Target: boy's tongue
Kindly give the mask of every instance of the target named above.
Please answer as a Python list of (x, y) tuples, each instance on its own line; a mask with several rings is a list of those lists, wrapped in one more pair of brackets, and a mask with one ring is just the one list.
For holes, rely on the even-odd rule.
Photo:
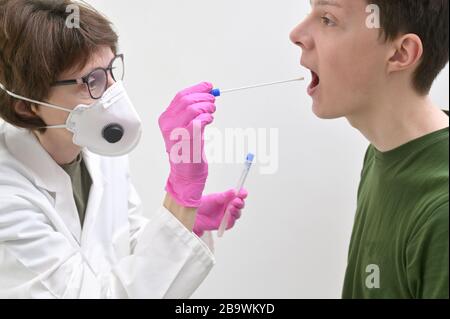
[(311, 71), (312, 77), (312, 82), (311, 80), (310, 88), (314, 88), (319, 84), (320, 80), (318, 75), (313, 71)]

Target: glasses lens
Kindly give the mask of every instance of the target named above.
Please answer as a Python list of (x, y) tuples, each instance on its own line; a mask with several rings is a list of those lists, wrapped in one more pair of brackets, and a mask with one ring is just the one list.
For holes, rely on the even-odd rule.
[(105, 71), (100, 69), (98, 70), (94, 70), (89, 76), (87, 80), (88, 81), (88, 85), (91, 95), (94, 99), (97, 99), (101, 97), (105, 91), (107, 82), (107, 79)]
[(123, 80), (124, 76), (124, 63), (122, 57), (118, 56), (120, 57), (116, 57), (112, 63), (111, 67), (111, 71), (113, 79), (117, 82)]

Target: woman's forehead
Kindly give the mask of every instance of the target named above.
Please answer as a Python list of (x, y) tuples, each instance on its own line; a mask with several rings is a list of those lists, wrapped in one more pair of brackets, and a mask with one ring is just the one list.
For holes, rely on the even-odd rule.
[(96, 68), (103, 67), (101, 68), (106, 68), (114, 57), (114, 54), (111, 48), (107, 47), (101, 47), (93, 53), (89, 58), (84, 66), (76, 65), (70, 69), (62, 73), (62, 77), (67, 77), (78, 78), (85, 75)]

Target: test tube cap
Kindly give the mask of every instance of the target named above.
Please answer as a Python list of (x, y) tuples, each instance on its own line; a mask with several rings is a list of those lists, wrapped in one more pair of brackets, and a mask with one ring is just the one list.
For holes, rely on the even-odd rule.
[(251, 162), (253, 162), (255, 156), (253, 155), (255, 154), (249, 153), (247, 156), (246, 161)]

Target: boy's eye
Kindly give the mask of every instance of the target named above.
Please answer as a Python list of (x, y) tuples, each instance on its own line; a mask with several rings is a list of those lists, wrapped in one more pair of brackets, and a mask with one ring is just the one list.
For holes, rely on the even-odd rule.
[(323, 24), (327, 26), (334, 26), (337, 24), (334, 21), (329, 18), (325, 16), (322, 16), (321, 19)]

